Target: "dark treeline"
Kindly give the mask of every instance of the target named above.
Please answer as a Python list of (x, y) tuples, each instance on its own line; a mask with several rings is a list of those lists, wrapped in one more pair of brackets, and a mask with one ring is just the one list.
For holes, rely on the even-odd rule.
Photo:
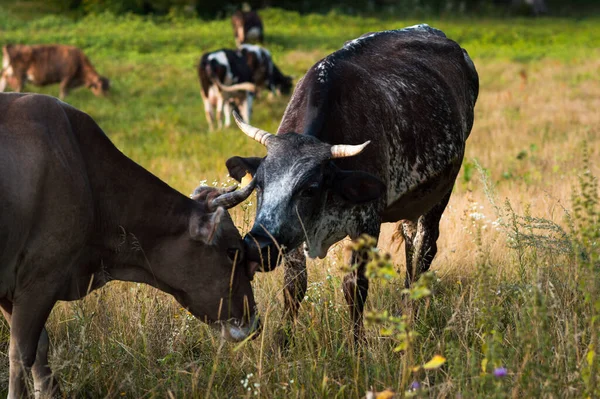
[(246, 3), (255, 9), (267, 7), (276, 7), (303, 13), (314, 12), (327, 12), (335, 9), (345, 13), (392, 13), (392, 15), (437, 15), (448, 14), (539, 15), (543, 14), (558, 15), (589, 15), (590, 10), (598, 9), (598, 0), (429, 0), (267, 0), (249, 0), (243, 1), (227, 0), (69, 0), (50, 0), (60, 7), (83, 13), (94, 13), (107, 11), (117, 14), (127, 13), (164, 15), (175, 10), (191, 13), (207, 18), (222, 17), (228, 15)]

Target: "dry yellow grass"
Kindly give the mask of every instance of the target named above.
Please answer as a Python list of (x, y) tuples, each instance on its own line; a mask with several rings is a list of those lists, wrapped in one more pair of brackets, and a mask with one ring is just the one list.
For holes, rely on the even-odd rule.
[[(325, 261), (309, 261), (309, 299), (304, 302), (298, 333), (303, 358), (278, 354), (272, 337), (281, 317), (281, 270), (256, 278), (255, 289), (266, 326), (261, 338), (236, 352), (221, 343), (207, 328), (192, 319), (169, 297), (149, 288), (132, 284), (113, 284), (81, 302), (59, 304), (53, 313), (48, 326), (55, 345), (52, 362), (64, 381), (69, 381), (76, 396), (86, 391), (118, 396), (123, 392), (126, 397), (163, 396), (171, 389), (176, 397), (198, 397), (207, 394), (207, 386), (211, 385), (209, 397), (244, 396), (243, 379), (247, 379), (253, 391), (245, 391), (249, 397), (256, 391), (260, 397), (284, 396), (294, 383), (295, 367), (321, 367), (328, 379), (325, 385), (341, 388), (347, 379), (363, 378), (360, 359), (353, 365), (329, 364), (326, 351), (350, 350), (349, 322), (339, 284), (344, 256), (344, 242), (335, 247)], [(598, 71), (598, 62), (574, 63), (542, 62), (527, 66), (527, 81), (524, 85), (519, 73), (523, 66), (516, 63), (493, 63), (477, 62), (482, 81), (475, 126), (468, 143), (467, 159), (477, 158), (482, 166), (490, 170), (491, 179), (497, 183), (497, 199), (509, 198), (518, 214), (530, 206), (532, 214), (562, 223), (564, 214), (561, 206), (570, 207), (570, 195), (581, 167), (582, 142), (587, 140), (592, 160), (600, 153), (599, 131), (600, 121), (600, 82), (596, 79), (573, 81), (574, 72), (591, 77)], [(450, 204), (443, 217), (437, 255), (432, 267), (442, 279), (442, 284), (455, 285), (457, 281), (473, 279), (476, 272), (478, 251), (474, 236), (478, 227), (483, 225), (482, 242), (499, 274), (514, 274), (514, 259), (506, 244), (506, 236), (492, 224), (497, 217), (476, 172), (467, 183), (462, 171)], [(404, 261), (403, 250), (390, 240), (395, 225), (385, 225), (382, 234), (381, 247), (394, 253), (394, 260), (401, 270)], [(370, 306), (398, 308), (391, 298), (376, 298), (389, 294), (388, 289), (373, 285), (370, 296)], [(373, 360), (386, 356), (386, 343), (373, 341)], [(385, 388), (395, 382), (370, 378), (360, 383)], [(296, 387), (294, 396), (309, 397), (314, 390)], [(359, 391), (346, 387), (340, 397), (359, 395)], [(242, 210), (234, 212), (239, 225), (244, 224)], [(377, 340), (377, 329), (370, 328), (370, 340)], [(352, 372), (354, 376), (335, 375), (340, 370)], [(527, 157), (516, 159), (520, 151), (527, 151)], [(502, 173), (511, 170), (512, 176), (503, 178)], [(450, 386), (438, 393), (454, 391)], [(214, 373), (219, 376), (215, 380), (208, 377)], [(596, 163), (594, 173), (600, 174)]]

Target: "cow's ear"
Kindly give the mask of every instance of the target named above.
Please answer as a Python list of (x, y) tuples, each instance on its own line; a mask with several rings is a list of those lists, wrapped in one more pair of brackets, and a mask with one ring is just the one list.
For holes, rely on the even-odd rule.
[(229, 172), (229, 175), (239, 182), (241, 182), (242, 178), (248, 173), (254, 176), (263, 158), (257, 157), (249, 157), (245, 158), (236, 156), (229, 158), (226, 162), (226, 166)]
[(198, 241), (202, 242), (207, 245), (212, 245), (218, 236), (219, 235), (220, 225), (222, 219), (226, 211), (223, 207), (219, 207), (215, 212), (203, 214), (192, 213), (189, 224), (189, 232), (192, 239)]
[(376, 199), (383, 195), (386, 189), (385, 185), (380, 179), (373, 175), (362, 171), (337, 171), (334, 178), (333, 189), (336, 193), (346, 200), (354, 204), (358, 204), (368, 202)]

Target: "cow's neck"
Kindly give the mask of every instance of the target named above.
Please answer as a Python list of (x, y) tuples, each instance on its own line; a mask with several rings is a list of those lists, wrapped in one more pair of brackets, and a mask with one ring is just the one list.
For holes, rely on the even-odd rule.
[(196, 203), (181, 194), (128, 158), (113, 146), (106, 136), (94, 134), (82, 143), (82, 150), (86, 159), (87, 168), (95, 203), (95, 223), (92, 245), (101, 255), (106, 267), (116, 268), (123, 267), (137, 267), (146, 271), (151, 267), (159, 267), (153, 258), (157, 251), (157, 247), (173, 241), (189, 232), (189, 217)]

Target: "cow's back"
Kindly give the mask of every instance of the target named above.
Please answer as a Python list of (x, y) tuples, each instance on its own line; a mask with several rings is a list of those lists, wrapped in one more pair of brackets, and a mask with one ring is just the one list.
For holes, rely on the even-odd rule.
[(343, 169), (368, 171), (381, 178), (388, 186), (387, 197), (382, 199), (389, 205), (438, 176), (446, 178), (445, 174), (455, 173), (464, 153), (464, 147), (473, 123), (473, 108), (478, 94), (478, 77), (473, 65), (465, 51), (439, 31), (424, 25), (412, 28), (368, 34), (349, 42), (341, 49), (315, 64), (298, 84), (279, 128), (279, 132), (294, 131), (315, 136), (322, 141), (332, 144), (359, 144), (371, 139), (371, 144), (358, 156), (335, 161)]
[(9, 58), (15, 74), (27, 79), (36, 85), (41, 86), (58, 83), (67, 77), (79, 80), (76, 82), (80, 84), (84, 81), (81, 76), (83, 64), (89, 62), (83, 53), (77, 47), (65, 45), (10, 45), (5, 47), (4, 52)]
[(44, 271), (32, 269), (34, 264), (41, 265), (60, 254), (77, 255), (77, 249), (83, 246), (93, 221), (93, 205), (85, 168), (71, 124), (63, 108), (67, 105), (49, 96), (8, 93), (0, 96), (0, 175), (0, 296), (13, 289), (17, 279), (24, 284), (23, 279), (31, 278)]
[(79, 77), (84, 59), (83, 53), (77, 48), (73, 46), (59, 45), (40, 45), (38, 46), (33, 46), (33, 62), (28, 71), (28, 77), (35, 85), (45, 85), (58, 83), (67, 77)]

